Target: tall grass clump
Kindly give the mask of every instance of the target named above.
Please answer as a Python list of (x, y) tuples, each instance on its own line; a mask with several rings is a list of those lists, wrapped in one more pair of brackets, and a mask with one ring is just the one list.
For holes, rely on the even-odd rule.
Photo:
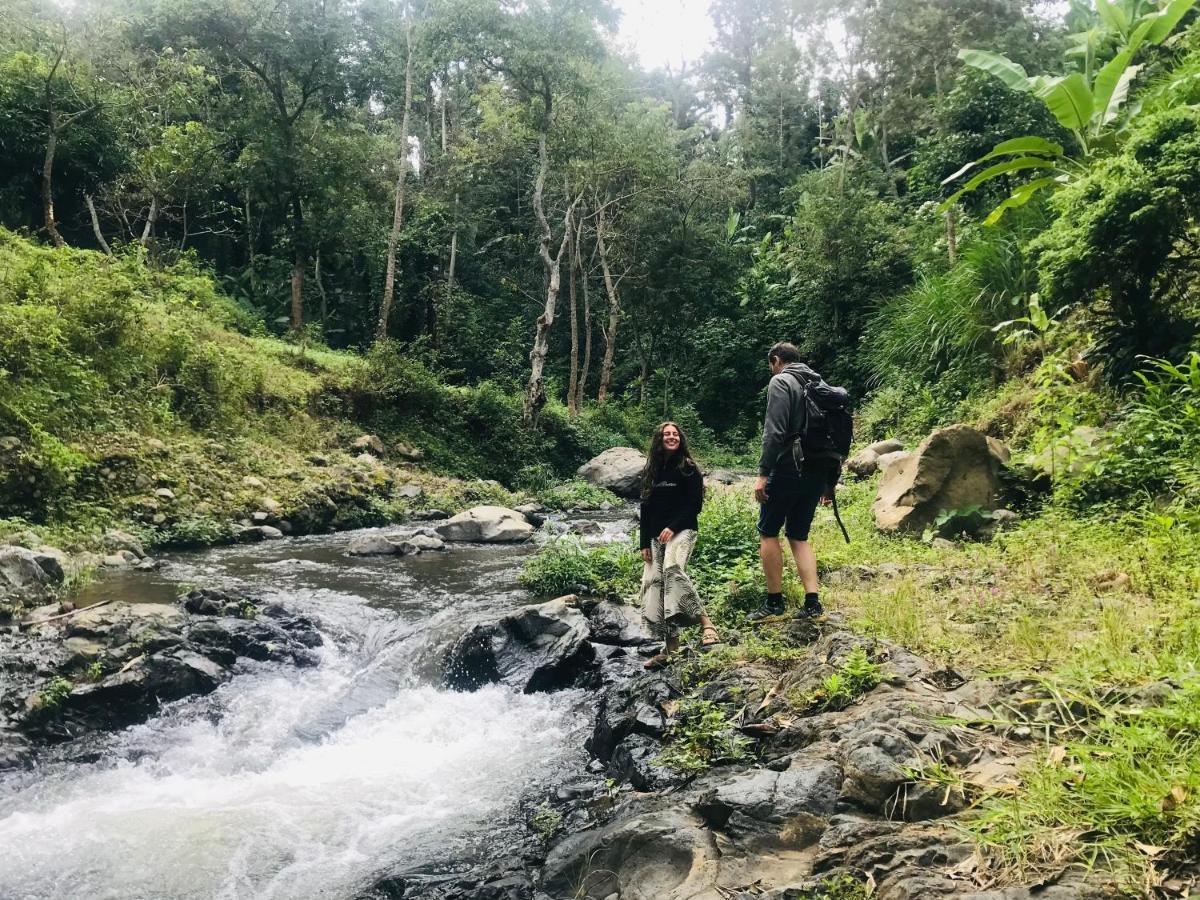
[(865, 344), (873, 382), (881, 385), (899, 373), (929, 381), (937, 381), (945, 372), (958, 371), (960, 381), (983, 380), (992, 375), (1000, 357), (1000, 342), (993, 328), (1024, 307), (1027, 296), (1034, 290), (1036, 273), (1028, 266), (1022, 243), (1039, 229), (1043, 215), (1031, 210), (1020, 223), (1006, 229), (988, 229), (964, 248), (955, 266), (945, 273), (925, 274), (914, 288), (884, 305), (869, 326)]

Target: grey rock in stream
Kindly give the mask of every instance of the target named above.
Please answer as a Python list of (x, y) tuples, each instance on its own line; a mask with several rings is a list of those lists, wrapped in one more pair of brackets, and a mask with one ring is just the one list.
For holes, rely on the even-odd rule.
[(478, 625), (456, 642), (449, 654), (444, 671), (445, 685), (458, 690), (473, 690), (487, 683), (502, 683), (527, 693), (558, 689), (578, 683), (594, 665), (595, 657), (590, 643), (588, 622), (581, 612), (560, 598), (540, 605), (527, 607), (504, 617), (495, 623)]
[(636, 500), (640, 495), (640, 487), (641, 475), (646, 463), (645, 456), (638, 450), (628, 447), (617, 447), (608, 449), (586, 463), (577, 470), (577, 475), (596, 486), (610, 490), (622, 497)]
[(60, 620), (32, 626), (29, 632), (0, 634), (0, 768), (26, 764), (38, 744), (68, 741), (95, 731), (118, 729), (147, 719), (165, 702), (210, 692), (233, 675), (238, 659), (245, 658), (299, 665), (315, 665), (313, 649), (323, 642), (313, 623), (274, 604), (261, 608), (251, 595), (217, 590), (195, 590), (182, 598), (179, 605), (116, 602), (96, 605)]
[(449, 541), (496, 543), (513, 543), (528, 540), (535, 530), (522, 514), (514, 510), (497, 506), (478, 506), (467, 510), (436, 526), (437, 533), (443, 539)]

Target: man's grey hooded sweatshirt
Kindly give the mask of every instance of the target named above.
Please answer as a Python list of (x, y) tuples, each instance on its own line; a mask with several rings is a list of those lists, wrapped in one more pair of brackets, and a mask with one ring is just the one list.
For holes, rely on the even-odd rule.
[(802, 381), (812, 392), (835, 392), (841, 396), (841, 402), (845, 402), (846, 390), (828, 385), (816, 371), (801, 363), (791, 363), (771, 379), (768, 388), (768, 398), (763, 430), (762, 451), (759, 462), (759, 473), (765, 477), (773, 472), (795, 472), (796, 468), (791, 451), (792, 442), (803, 426), (804, 409)]

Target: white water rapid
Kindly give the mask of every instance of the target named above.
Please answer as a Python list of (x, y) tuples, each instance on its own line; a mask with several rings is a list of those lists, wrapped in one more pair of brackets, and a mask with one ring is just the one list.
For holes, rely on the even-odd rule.
[(318, 667), (303, 669), (255, 663), (212, 695), (178, 702), (145, 724), (99, 740), (92, 762), (47, 760), (36, 770), (8, 775), (0, 781), (0, 893), (2, 900), (181, 898), (352, 898), (382, 873), (410, 868), (436, 871), (495, 848), (518, 825), (518, 800), (580, 765), (587, 704), (578, 691), (524, 696), (498, 686), (460, 694), (423, 682), (420, 664), (440, 635), (454, 636), (467, 621), (525, 601), (514, 585), (520, 551), (463, 547), (443, 556), (362, 561), (343, 556), (345, 535), (214, 551), (171, 565), (159, 580), (213, 585), (233, 581), (267, 590), (291, 608), (317, 617), (327, 638)]

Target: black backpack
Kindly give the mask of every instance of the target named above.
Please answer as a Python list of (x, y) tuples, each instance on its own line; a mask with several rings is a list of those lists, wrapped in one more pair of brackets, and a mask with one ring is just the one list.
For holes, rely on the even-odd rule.
[(852, 440), (853, 419), (848, 407), (849, 395), (845, 388), (828, 385), (820, 376), (806, 380), (794, 372), (789, 372), (801, 388), (800, 424), (792, 441), (793, 458), (799, 470), (805, 459), (826, 459), (840, 467), (849, 454)]
[[(818, 374), (807, 380), (794, 372), (788, 372), (801, 387), (800, 425), (792, 440), (791, 451), (797, 471), (801, 471), (806, 460), (826, 460), (831, 472), (832, 488), (840, 477), (841, 468), (849, 454), (852, 440), (853, 418), (848, 408), (849, 394), (845, 388), (828, 385)], [(846, 541), (851, 542), (837, 509), (836, 491), (833, 495), (833, 506), (836, 519)]]

